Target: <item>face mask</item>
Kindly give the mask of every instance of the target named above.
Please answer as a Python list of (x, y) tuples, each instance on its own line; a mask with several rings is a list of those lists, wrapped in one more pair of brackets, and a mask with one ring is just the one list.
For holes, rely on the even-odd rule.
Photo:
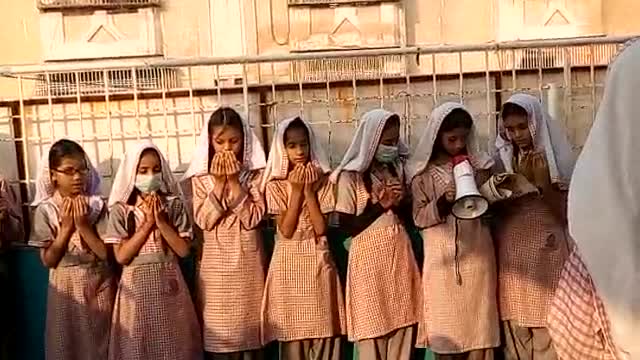
[(390, 146), (379, 144), (375, 156), (376, 160), (382, 163), (391, 163), (398, 159), (399, 154), (398, 146)]
[(146, 175), (141, 174), (137, 175), (136, 174), (135, 185), (136, 188), (143, 193), (146, 193), (158, 191), (162, 185), (162, 178), (161, 173), (156, 173), (158, 174)]

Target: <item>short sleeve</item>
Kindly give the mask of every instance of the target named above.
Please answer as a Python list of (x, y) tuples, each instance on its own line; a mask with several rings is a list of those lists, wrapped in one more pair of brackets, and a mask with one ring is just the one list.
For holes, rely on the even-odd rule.
[(322, 214), (326, 214), (330, 213), (335, 210), (336, 206), (335, 186), (325, 177), (325, 184), (319, 189), (318, 194), (318, 200)]
[(272, 180), (267, 183), (265, 191), (265, 195), (267, 204), (267, 210), (269, 214), (274, 215), (281, 215), (287, 209), (288, 203), (288, 198), (287, 193), (283, 186), (287, 186), (287, 184), (284, 184), (278, 180)]
[(339, 177), (337, 185), (337, 189), (335, 211), (340, 212), (346, 214), (350, 214), (354, 215), (356, 212), (356, 204), (357, 200), (356, 193), (354, 177), (352, 173), (347, 172), (343, 172)]
[(111, 207), (108, 217), (108, 222), (106, 228), (104, 242), (108, 244), (118, 244), (129, 237), (127, 229), (127, 214), (125, 205), (118, 203)]
[(337, 212), (354, 215), (360, 215), (365, 208), (370, 198), (369, 194), (359, 173), (355, 172), (343, 172), (338, 179), (335, 211)]
[(35, 210), (32, 223), (32, 227), (28, 244), (31, 246), (43, 248), (47, 248), (55, 238), (56, 234), (56, 228), (53, 224), (51, 216), (47, 211), (48, 204), (45, 203), (38, 206)]
[(109, 227), (109, 217), (107, 208), (106, 204), (104, 204), (98, 217), (95, 223), (95, 227), (96, 233), (100, 239), (104, 240), (107, 236), (107, 232)]
[(172, 223), (178, 233), (179, 236), (183, 238), (187, 238), (191, 239), (193, 235), (192, 227), (186, 207), (184, 201), (180, 198), (175, 198), (171, 200), (170, 210), (171, 209), (170, 218), (171, 216)]

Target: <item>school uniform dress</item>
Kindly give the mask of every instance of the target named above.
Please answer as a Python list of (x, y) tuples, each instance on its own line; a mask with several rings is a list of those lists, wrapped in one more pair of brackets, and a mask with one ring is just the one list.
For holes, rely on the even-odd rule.
[[(97, 258), (82, 240), (77, 230), (71, 235), (66, 253), (55, 268), (49, 269), (49, 282), (47, 294), (47, 314), (46, 319), (45, 354), (46, 360), (107, 359), (111, 318), (116, 288), (115, 279), (108, 263)], [(55, 239), (61, 227), (60, 213), (63, 199), (57, 192), (38, 205), (34, 213), (29, 245), (41, 248), (48, 248)], [(99, 238), (104, 239), (108, 221), (106, 205), (97, 195), (89, 198), (89, 222), (94, 225)]]
[[(202, 349), (200, 329), (192, 300), (179, 265), (179, 260), (164, 241), (158, 229), (152, 231), (136, 257), (123, 268), (114, 308), (109, 347), (109, 360), (193, 360), (202, 358)], [(139, 199), (135, 206), (119, 202), (112, 206), (106, 240), (110, 244), (121, 244), (131, 237), (144, 220), (144, 213), (139, 207), (143, 201)], [(175, 228), (180, 237), (190, 239), (192, 235), (191, 226), (181, 198), (172, 196), (163, 199), (169, 221)]]
[[(281, 357), (285, 359), (301, 359), (336, 360), (340, 359), (340, 336), (346, 334), (346, 319), (342, 289), (336, 267), (331, 254), (326, 236), (316, 237), (308, 207), (303, 203), (296, 230), (291, 238), (286, 238), (278, 231), (275, 247), (266, 281), (265, 293), (262, 305), (264, 344), (277, 339), (281, 344)], [(265, 194), (269, 213), (276, 216), (283, 214), (288, 207), (292, 191), (290, 183), (286, 180), (272, 180), (267, 183)], [(317, 196), (322, 214), (333, 212), (335, 201), (333, 185), (327, 182), (318, 191)]]
[(549, 311), (548, 322), (549, 333), (558, 356), (559, 360), (622, 360), (626, 359), (613, 342), (611, 335), (610, 323), (604, 308), (601, 298), (599, 297), (592, 279), (573, 242), (571, 253), (565, 264)]
[[(255, 351), (262, 348), (260, 327), (261, 321), (261, 305), (264, 289), (266, 262), (260, 225), (265, 214), (265, 200), (260, 191), (261, 170), (241, 172), (240, 179), (244, 193), (237, 199), (218, 201), (213, 193), (215, 182), (213, 175), (199, 175), (192, 177), (194, 215), (195, 223), (203, 232), (203, 246), (197, 278), (197, 288), (199, 306), (202, 316), (204, 348), (206, 352), (224, 354)], [(252, 354), (246, 354), (246, 358), (251, 358)]]
[[(420, 275), (409, 237), (401, 221), (393, 211), (386, 211), (364, 230), (353, 238), (349, 252), (346, 295), (347, 329), (349, 340), (357, 343), (360, 359), (410, 359), (415, 334), (413, 326), (417, 324), (421, 317), (421, 292)], [(365, 208), (370, 196), (360, 173), (349, 171), (340, 173), (336, 203), (336, 212), (358, 216)], [(372, 189), (381, 186), (387, 180), (393, 180), (388, 171), (376, 173), (376, 178), (372, 180)]]
[[(557, 213), (542, 196), (562, 196), (548, 191), (540, 195), (530, 195), (506, 202), (493, 231), (498, 256), (499, 306), (503, 330), (505, 334), (505, 356), (509, 359), (518, 359), (521, 354), (531, 354), (532, 359), (557, 359), (547, 328), (547, 318), (552, 300), (560, 279), (560, 274), (569, 255), (566, 224), (557, 217)], [(549, 189), (545, 184), (550, 184), (548, 168), (544, 154), (539, 152), (528, 155), (528, 160), (514, 161), (514, 170), (524, 175), (528, 180), (542, 189)], [(554, 203), (562, 203), (561, 199)]]
[(429, 164), (424, 172), (415, 176), (412, 182), (413, 208), (413, 215), (416, 226), (422, 229), (425, 253), (422, 277), (424, 306), (418, 332), (417, 347), (429, 347), (439, 358), (447, 358), (447, 355), (460, 354), (455, 358), (493, 359), (493, 348), (500, 346), (500, 332), (497, 299), (497, 275), (495, 253), (489, 227), (483, 224), (481, 219), (469, 220), (456, 219), (451, 213), (441, 214), (437, 202), (445, 192), (447, 187), (454, 182), (451, 162), (441, 165)]

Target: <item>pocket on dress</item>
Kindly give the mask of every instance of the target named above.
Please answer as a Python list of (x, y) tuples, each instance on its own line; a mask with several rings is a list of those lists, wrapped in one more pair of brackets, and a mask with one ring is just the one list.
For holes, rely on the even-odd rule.
[(175, 296), (179, 293), (180, 287), (180, 281), (179, 276), (175, 269), (172, 271), (168, 271), (163, 278), (162, 283), (162, 294), (170, 296)]

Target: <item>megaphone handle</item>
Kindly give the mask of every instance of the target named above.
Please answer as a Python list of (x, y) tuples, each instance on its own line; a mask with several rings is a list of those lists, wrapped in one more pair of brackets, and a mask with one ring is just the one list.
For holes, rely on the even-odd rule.
[(462, 286), (462, 279), (460, 271), (459, 257), (459, 253), (458, 230), (458, 220), (456, 217), (455, 221), (454, 226), (455, 239), (454, 237), (455, 248), (454, 263), (455, 268), (456, 282), (458, 286)]

